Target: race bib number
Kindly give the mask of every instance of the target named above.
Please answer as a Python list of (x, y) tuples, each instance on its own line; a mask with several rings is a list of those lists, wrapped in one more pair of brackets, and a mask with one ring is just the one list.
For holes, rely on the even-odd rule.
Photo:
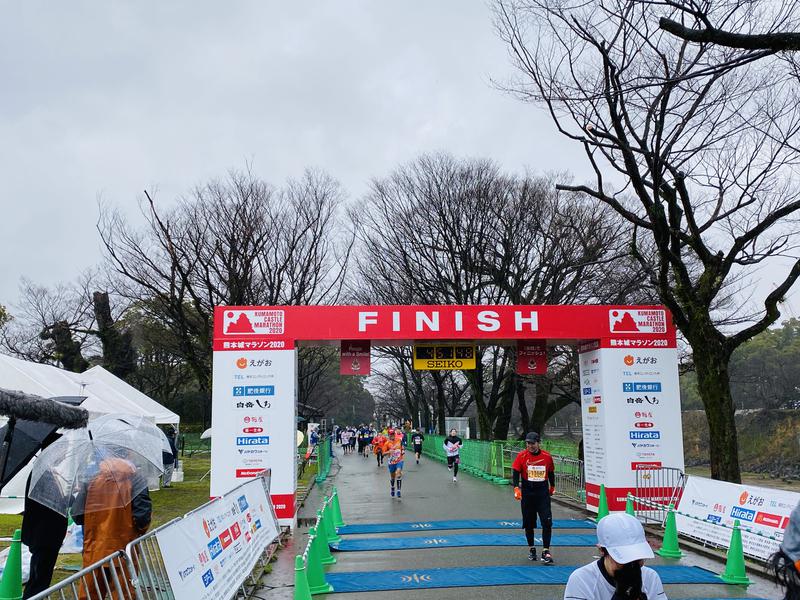
[(546, 467), (543, 465), (528, 465), (527, 470), (527, 477), (528, 481), (535, 482), (540, 482), (545, 481), (546, 477)]

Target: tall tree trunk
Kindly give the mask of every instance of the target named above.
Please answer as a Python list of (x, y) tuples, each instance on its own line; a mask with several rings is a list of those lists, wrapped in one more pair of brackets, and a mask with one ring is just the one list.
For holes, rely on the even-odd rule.
[(483, 367), (479, 361), (476, 369), (469, 371), (463, 371), (469, 383), (470, 391), (471, 396), (476, 406), (478, 431), (479, 439), (486, 440), (492, 439), (492, 416), (484, 400), (483, 389)]
[(116, 376), (124, 379), (136, 371), (136, 355), (132, 342), (132, 337), (130, 331), (119, 331), (118, 325), (113, 321), (108, 293), (96, 291), (93, 294), (93, 305), (97, 328), (97, 334), (101, 342), (103, 353), (103, 366)]
[(530, 419), (525, 394), (525, 385), (524, 380), (520, 377), (516, 377), (516, 390), (517, 402), (521, 419), (521, 429), (523, 434), (528, 431)]
[(711, 336), (707, 336), (701, 339), (689, 339), (692, 347), (699, 393), (703, 402), (709, 429), (710, 461), (712, 478), (741, 484), (741, 475), (738, 457), (738, 444), (735, 420), (735, 409), (731, 393), (728, 367), (730, 355), (718, 340)]
[(548, 403), (552, 387), (552, 383), (544, 376), (535, 376), (535, 400), (533, 410), (529, 424), (528, 432), (534, 431), (543, 436), (543, 430), (546, 423), (550, 416), (548, 409)]
[(445, 412), (446, 402), (442, 374), (433, 370), (431, 373), (436, 389), (437, 427), (441, 435), (446, 435), (445, 430), (446, 425), (445, 420), (446, 413)]
[(508, 434), (514, 403), (516, 388), (516, 381), (520, 378), (515, 372), (515, 360), (507, 362), (505, 375), (501, 384), (500, 395), (494, 426), (493, 437), (496, 440), (507, 440)]

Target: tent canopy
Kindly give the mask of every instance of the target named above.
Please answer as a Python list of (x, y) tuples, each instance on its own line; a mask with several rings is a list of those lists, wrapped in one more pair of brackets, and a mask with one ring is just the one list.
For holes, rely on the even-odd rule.
[(0, 387), (12, 390), (17, 390), (44, 397), (86, 395), (86, 400), (80, 405), (94, 415), (112, 413), (119, 413), (137, 415), (151, 419), (157, 424), (178, 424), (181, 419), (178, 415), (128, 384), (100, 366), (94, 367), (83, 373), (73, 373), (48, 365), (30, 362), (0, 354)]

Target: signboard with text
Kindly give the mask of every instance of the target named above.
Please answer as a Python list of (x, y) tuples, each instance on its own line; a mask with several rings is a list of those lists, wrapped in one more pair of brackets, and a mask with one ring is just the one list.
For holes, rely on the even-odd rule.
[(624, 510), (627, 492), (634, 492), (637, 470), (661, 467), (684, 468), (682, 429), (676, 348), (649, 348), (634, 340), (618, 337), (583, 345), (579, 357), (579, 363), (587, 500), (587, 507), (597, 511), (600, 484), (605, 484), (610, 511)]
[(689, 475), (678, 508), (681, 514), (675, 515), (678, 532), (725, 548), (729, 547), (732, 525), (738, 519), (742, 528), (742, 544), (744, 554), (766, 560), (778, 549), (792, 511), (800, 501), (800, 494), (795, 492), (713, 480)]
[(215, 351), (213, 356), (211, 474), (211, 497), (220, 496), (247, 479), (254, 477), (264, 469), (272, 469), (271, 491), (274, 506), (282, 524), (289, 524), (294, 517), (295, 505), (296, 397), (296, 350), (236, 351)]
[(516, 373), (522, 375), (542, 375), (547, 373), (548, 360), (547, 359), (547, 346), (545, 340), (536, 340), (532, 341), (518, 341), (517, 346), (517, 356)]
[[(670, 315), (664, 306), (496, 305), (369, 305), (365, 306), (223, 306), (215, 308), (213, 344), (212, 493), (217, 496), (266, 467), (273, 470), (272, 498), (281, 524), (292, 524), (295, 510), (296, 350), (298, 346), (337, 346), (342, 349), (340, 373), (369, 374), (369, 347), (415, 345), (415, 369), (467, 370), (477, 368), (476, 346), (519, 343), (518, 372), (545, 373), (547, 368), (546, 344), (582, 344), (587, 340), (598, 340), (596, 349), (584, 347), (580, 359), (597, 360), (603, 367), (592, 366), (582, 393), (587, 470), (587, 502), (596, 504), (599, 483), (621, 493), (633, 485), (633, 472), (640, 465), (684, 466), (677, 385), (676, 331)], [(657, 363), (638, 363), (649, 357), (657, 357)]]
[(341, 341), (340, 350), (340, 375), (369, 375), (371, 371), (370, 354), (371, 346), (370, 341), (356, 340)]
[(215, 600), (231, 597), (254, 568), (257, 560), (279, 533), (278, 523), (270, 505), (264, 484), (260, 478), (237, 488), (213, 502), (157, 532), (156, 537), (175, 600)]

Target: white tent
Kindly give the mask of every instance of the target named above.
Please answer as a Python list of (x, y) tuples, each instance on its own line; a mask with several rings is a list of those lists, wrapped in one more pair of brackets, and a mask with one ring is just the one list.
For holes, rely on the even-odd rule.
[[(158, 424), (179, 424), (180, 417), (176, 414), (98, 365), (80, 374), (70, 372), (48, 365), (30, 362), (0, 354), (0, 389), (17, 390), (47, 398), (58, 396), (87, 396), (81, 406), (90, 412), (90, 419), (103, 414), (128, 414), (146, 417)], [(3, 488), (0, 503), (0, 514), (14, 514), (22, 511), (25, 483), (30, 470), (31, 462)], [(0, 418), (0, 426), (5, 421)]]
[(86, 396), (86, 400), (80, 405), (94, 415), (113, 413), (132, 414), (146, 417), (153, 420), (156, 424), (178, 424), (181, 419), (178, 415), (99, 366), (94, 367), (83, 373), (73, 373), (48, 365), (30, 362), (0, 354), (0, 388), (20, 391), (45, 397), (64, 396)]

